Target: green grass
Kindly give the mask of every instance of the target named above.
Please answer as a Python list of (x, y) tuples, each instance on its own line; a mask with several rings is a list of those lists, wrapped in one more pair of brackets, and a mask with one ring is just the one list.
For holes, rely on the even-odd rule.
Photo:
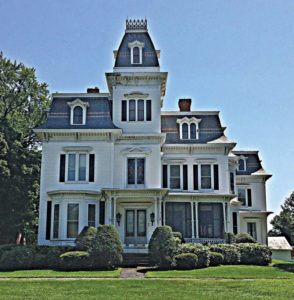
[(4, 272), (0, 272), (0, 278), (6, 278), (4, 277), (15, 278), (51, 278), (49, 277), (56, 278), (62, 278), (85, 277), (95, 277), (100, 278), (98, 277), (112, 278), (119, 277), (121, 272), (121, 268), (116, 270), (110, 271), (81, 271), (65, 272), (50, 270), (23, 270)]
[(0, 282), (0, 299), (49, 299), (69, 299), (73, 300), (92, 299), (109, 299), (113, 300), (132, 299), (182, 299), (206, 299), (289, 299), (294, 299), (294, 281), (290, 280), (253, 280), (255, 281), (221, 280), (217, 281), (211, 280), (134, 280), (126, 280), (119, 279), (117, 280), (105, 280), (85, 281), (87, 280), (61, 281), (54, 280), (48, 281), (15, 281), (15, 280)]
[(271, 266), (236, 265), (236, 266), (231, 265), (227, 265), (216, 267), (210, 267), (203, 269), (198, 269), (186, 271), (177, 270), (159, 271), (150, 271), (145, 275), (149, 278), (203, 278), (201, 279), (210, 278), (242, 279), (294, 279), (294, 264), (289, 263), (284, 263), (274, 262), (275, 263)]

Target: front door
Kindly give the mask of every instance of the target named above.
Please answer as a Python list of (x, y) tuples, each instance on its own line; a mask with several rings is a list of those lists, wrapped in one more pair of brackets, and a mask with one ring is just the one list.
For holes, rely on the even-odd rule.
[(144, 209), (127, 209), (125, 212), (125, 244), (146, 244), (147, 242), (146, 229), (146, 210)]

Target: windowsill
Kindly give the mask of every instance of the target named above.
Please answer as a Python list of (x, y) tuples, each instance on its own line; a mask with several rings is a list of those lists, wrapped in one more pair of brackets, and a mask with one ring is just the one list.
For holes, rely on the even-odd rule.
[(133, 189), (140, 189), (145, 188), (145, 184), (139, 185), (140, 184), (134, 185), (129, 185), (129, 183), (126, 187), (126, 188)]
[(142, 123), (142, 124), (147, 122), (151, 122), (151, 120), (149, 121), (146, 120), (142, 121), (133, 120), (135, 121), (126, 120), (128, 121), (122, 121), (120, 122), (133, 123)]
[(66, 181), (63, 183), (68, 184), (87, 184), (90, 182), (88, 181)]

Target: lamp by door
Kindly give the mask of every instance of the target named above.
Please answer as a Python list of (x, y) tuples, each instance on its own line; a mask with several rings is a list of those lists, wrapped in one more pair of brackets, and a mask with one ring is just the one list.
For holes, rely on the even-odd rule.
[(118, 212), (116, 215), (116, 221), (118, 225), (119, 226), (120, 226), (121, 216), (122, 215)]
[(155, 219), (155, 215), (153, 211), (150, 215), (150, 220), (152, 224), (152, 226), (153, 226)]

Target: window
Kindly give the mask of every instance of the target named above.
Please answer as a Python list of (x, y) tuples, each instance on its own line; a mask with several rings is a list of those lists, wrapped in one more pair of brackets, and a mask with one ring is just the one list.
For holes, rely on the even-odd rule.
[(188, 139), (188, 124), (184, 123), (183, 125), (182, 123), (182, 139)]
[(79, 204), (68, 204), (67, 217), (67, 238), (76, 238), (78, 234), (79, 220)]
[(139, 99), (138, 100), (134, 99), (129, 99), (131, 100), (122, 100), (121, 115), (121, 120), (122, 122), (129, 121), (142, 121), (140, 122), (147, 121), (151, 121), (152, 117), (152, 113), (151, 100), (147, 100)]
[(77, 99), (71, 102), (67, 102), (70, 108), (70, 124), (73, 125), (85, 125), (86, 123), (86, 117), (87, 107), (89, 107), (89, 103), (87, 102), (85, 102), (79, 99)]
[(238, 200), (243, 204), (241, 205), (250, 207), (252, 206), (252, 202), (251, 189), (249, 188), (243, 188), (239, 187), (238, 190)]
[(144, 47), (144, 43), (143, 43), (139, 41), (133, 41), (128, 44), (128, 46), (130, 49), (131, 64), (142, 64), (143, 57), (142, 52)]
[(201, 121), (201, 119), (198, 119), (194, 117), (191, 118), (185, 117), (181, 119), (176, 120), (179, 125), (180, 140), (181, 139), (199, 139), (199, 124)]
[(96, 227), (96, 205), (92, 204), (89, 204), (88, 207), (88, 226)]
[(238, 169), (238, 171), (246, 171), (246, 159), (245, 157), (241, 157), (239, 160)]
[(54, 205), (53, 220), (53, 239), (58, 239), (59, 235), (59, 204), (55, 204), (57, 205)]
[(196, 190), (219, 190), (219, 165), (217, 164), (200, 164), (198, 165), (193, 165), (193, 189)]
[(193, 122), (191, 125), (190, 123), (190, 138), (192, 139), (196, 139), (196, 126)]
[(78, 125), (83, 124), (83, 110), (81, 106), (76, 106), (73, 110), (73, 124)]
[(162, 174), (163, 178), (162, 177), (163, 188), (167, 188), (167, 187), (174, 190), (180, 190), (180, 189), (184, 190), (188, 190), (188, 167), (187, 165), (177, 164), (171, 164), (169, 165), (163, 165), (163, 170)]
[(128, 172), (127, 177), (128, 175), (128, 179), (127, 181), (128, 185), (144, 185), (145, 170), (145, 159), (143, 158), (128, 158), (127, 162), (128, 166)]
[(235, 192), (235, 186), (234, 173), (232, 172), (230, 172), (230, 190), (233, 195)]
[(170, 174), (169, 178), (170, 184), (170, 189), (181, 189), (181, 172), (180, 165), (170, 165)]
[(201, 165), (201, 189), (210, 189), (212, 188), (211, 179), (211, 165), (203, 165), (205, 164)]
[(257, 223), (247, 223), (247, 233), (251, 235), (253, 238), (257, 240), (256, 224)]
[(133, 63), (136, 64), (140, 63), (140, 49), (138, 47), (134, 47), (133, 50)]

